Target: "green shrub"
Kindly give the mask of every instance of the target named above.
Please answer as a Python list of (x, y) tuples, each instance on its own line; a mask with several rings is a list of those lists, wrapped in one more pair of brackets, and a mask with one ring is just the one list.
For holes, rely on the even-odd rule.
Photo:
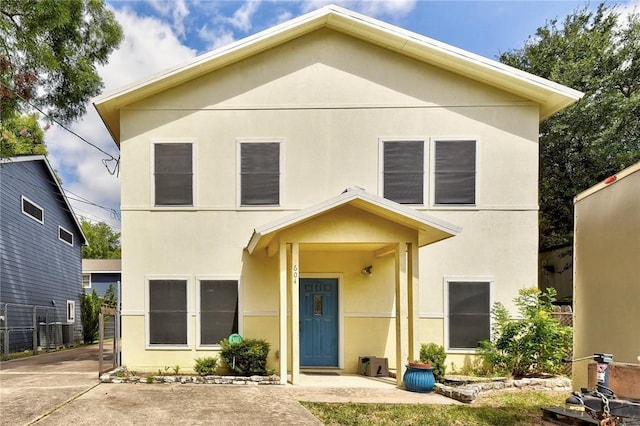
[(231, 344), (226, 338), (220, 342), (222, 349), (220, 355), (223, 362), (234, 374), (243, 375), (267, 375), (266, 362), (270, 346), (267, 341), (260, 339), (248, 339), (239, 343)]
[(95, 288), (90, 294), (85, 294), (84, 289), (81, 298), (81, 320), (83, 332), (83, 337), (84, 343), (90, 344), (97, 340), (99, 328), (99, 317), (100, 307), (102, 304), (102, 300), (97, 294)]
[(552, 315), (552, 308), (556, 293), (554, 289), (548, 287), (546, 293), (542, 293), (536, 288), (521, 289), (519, 295), (514, 300), (520, 314), (521, 319), (511, 319), (507, 309), (500, 303), (496, 303), (492, 309), (492, 315), (494, 323), (492, 333), (492, 340), (480, 342), (479, 353), (480, 357), (497, 372), (510, 374), (515, 377), (536, 376), (544, 373), (555, 374), (561, 372), (563, 365), (562, 359), (570, 356), (572, 348), (572, 328), (561, 325)]
[(205, 357), (203, 358), (196, 358), (195, 361), (194, 371), (200, 375), (214, 375), (217, 367), (218, 358), (214, 357)]
[(443, 346), (432, 343), (427, 344), (422, 344), (420, 350), (420, 362), (429, 362), (433, 369), (433, 373), (436, 381), (441, 381), (444, 377), (446, 369), (445, 361), (446, 359), (446, 354)]

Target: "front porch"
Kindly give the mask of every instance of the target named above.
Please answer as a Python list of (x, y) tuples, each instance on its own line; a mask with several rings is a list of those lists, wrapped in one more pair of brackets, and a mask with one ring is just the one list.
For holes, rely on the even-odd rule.
[(248, 255), (263, 258), (268, 262), (278, 262), (278, 368), (282, 383), (303, 385), (303, 381), (322, 381), (322, 375), (304, 375), (304, 368), (327, 367), (342, 373), (356, 373), (358, 356), (386, 357), (390, 360), (389, 368), (396, 371), (395, 385), (400, 388), (407, 361), (417, 358), (420, 344), (419, 319), (420, 304), (419, 247), (451, 237), (461, 231), (459, 227), (427, 216), (407, 207), (367, 193), (360, 189), (351, 189), (335, 198), (256, 229), (247, 248)]

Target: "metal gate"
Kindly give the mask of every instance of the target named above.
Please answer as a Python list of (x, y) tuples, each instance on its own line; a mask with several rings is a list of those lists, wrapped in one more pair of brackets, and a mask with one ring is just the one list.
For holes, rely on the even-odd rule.
[(120, 365), (120, 317), (118, 308), (107, 306), (100, 307), (99, 320), (99, 376), (106, 372), (114, 369)]

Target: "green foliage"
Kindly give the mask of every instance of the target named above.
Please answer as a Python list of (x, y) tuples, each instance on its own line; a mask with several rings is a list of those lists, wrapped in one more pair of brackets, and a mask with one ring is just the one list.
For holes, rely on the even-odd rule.
[(200, 375), (206, 376), (207, 375), (211, 375), (215, 374), (217, 366), (218, 359), (215, 357), (206, 357), (202, 358), (196, 358), (195, 361), (194, 371)]
[(85, 259), (121, 259), (120, 233), (114, 232), (112, 228), (104, 222), (93, 223), (85, 220), (82, 220), (81, 225), (83, 232), (87, 238), (88, 242), (87, 246), (82, 247), (82, 257)]
[(10, 115), (3, 117), (0, 121), (0, 158), (6, 158), (21, 155), (47, 155), (47, 152), (44, 140), (44, 133), (38, 122), (38, 118), (37, 114), (32, 114), (28, 115)]
[(427, 344), (421, 344), (420, 351), (420, 361), (430, 363), (433, 369), (433, 373), (436, 381), (441, 381), (444, 377), (446, 369), (446, 363), (445, 365), (446, 355), (445, 350), (443, 346), (432, 343)]
[(640, 15), (632, 14), (625, 22), (614, 7), (608, 8), (603, 2), (594, 13), (585, 7), (568, 16), (560, 23), (556, 18), (537, 30), (535, 37), (530, 38), (522, 49), (506, 52), (499, 57), (501, 62), (579, 90), (586, 94), (580, 101), (544, 121), (540, 129), (540, 168), (539, 181), (540, 203), (540, 244), (542, 249), (571, 243), (573, 230), (573, 196), (640, 160)]
[(0, 5), (0, 117), (12, 117), (28, 111), (27, 101), (45, 111), (54, 118), (67, 124), (85, 113), (87, 101), (101, 91), (103, 84), (95, 65), (105, 65), (113, 49), (118, 46), (123, 37), (122, 31), (113, 14), (101, 0), (3, 0)]
[(556, 291), (552, 288), (547, 288), (546, 294), (535, 288), (520, 289), (519, 296), (514, 299), (519, 312), (521, 319), (512, 319), (507, 309), (499, 302), (495, 304), (492, 309), (493, 324), (492, 335), (492, 340), (480, 342), (479, 355), (486, 364), (492, 366), (495, 371), (507, 373), (516, 377), (533, 376), (545, 373), (555, 374), (560, 372), (563, 366), (562, 359), (570, 356), (572, 348), (572, 328), (561, 325), (552, 315), (552, 303), (555, 299)]
[(102, 304), (102, 300), (98, 295), (94, 289), (90, 295), (86, 294), (83, 289), (83, 293), (81, 296), (81, 319), (83, 331), (83, 338), (85, 343), (93, 343), (97, 338), (99, 327), (99, 311)]
[(266, 362), (270, 346), (266, 340), (258, 339), (247, 339), (239, 343), (231, 344), (226, 338), (220, 342), (222, 349), (220, 355), (223, 362), (230, 370), (236, 374), (243, 375), (267, 375)]
[(107, 306), (116, 307), (117, 303), (117, 297), (115, 293), (115, 289), (113, 284), (109, 284), (109, 286), (105, 293), (105, 295), (102, 299), (102, 304)]

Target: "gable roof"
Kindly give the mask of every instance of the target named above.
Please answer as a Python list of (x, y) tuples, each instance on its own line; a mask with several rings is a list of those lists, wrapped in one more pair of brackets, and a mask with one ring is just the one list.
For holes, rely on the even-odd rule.
[(6, 164), (28, 162), (41, 162), (44, 166), (50, 176), (50, 182), (54, 184), (58, 192), (61, 196), (66, 208), (65, 210), (69, 215), (76, 226), (79, 233), (83, 241), (82, 245), (87, 245), (88, 241), (76, 216), (57, 177), (46, 156), (42, 155), (27, 155), (21, 156), (0, 159), (0, 164)]
[(350, 205), (385, 219), (418, 231), (418, 243), (419, 247), (434, 243), (454, 236), (461, 232), (461, 227), (422, 213), (403, 205), (369, 193), (360, 188), (354, 187), (346, 190), (340, 195), (286, 216), (277, 220), (256, 228), (246, 248), (251, 255), (257, 249), (266, 247), (279, 232), (300, 224), (346, 205)]
[(118, 147), (120, 142), (119, 110), (128, 105), (259, 53), (321, 28), (328, 28), (363, 40), (376, 45), (514, 94), (540, 104), (540, 121), (575, 102), (583, 96), (581, 92), (489, 59), (418, 34), (334, 5), (330, 5), (199, 56), (187, 63), (164, 71), (148, 78), (97, 97), (92, 101)]

